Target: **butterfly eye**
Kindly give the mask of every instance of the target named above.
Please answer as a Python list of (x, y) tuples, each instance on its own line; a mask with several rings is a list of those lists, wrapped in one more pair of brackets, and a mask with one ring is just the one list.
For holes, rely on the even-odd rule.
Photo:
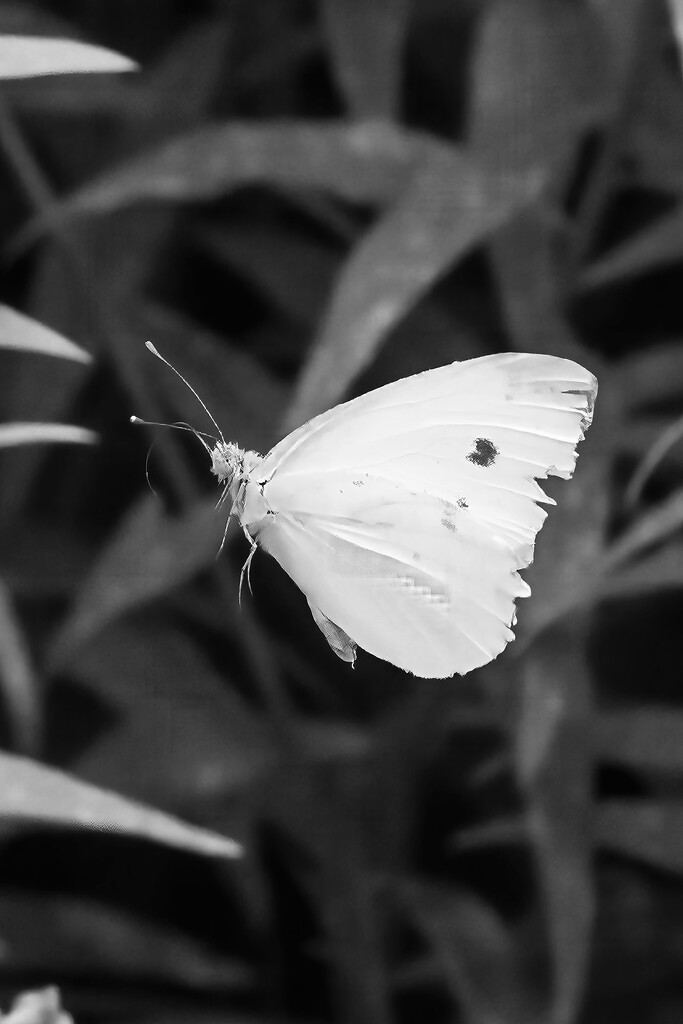
[(237, 467), (235, 461), (234, 454), (227, 445), (220, 441), (210, 450), (211, 462), (212, 460), (211, 472), (217, 477), (219, 484), (223, 484), (234, 476), (235, 471)]

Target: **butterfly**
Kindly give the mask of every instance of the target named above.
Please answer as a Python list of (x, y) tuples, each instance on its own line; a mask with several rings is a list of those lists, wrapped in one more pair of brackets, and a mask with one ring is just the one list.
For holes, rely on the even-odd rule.
[(219, 503), (238, 521), (251, 546), (243, 576), (258, 548), (271, 555), (304, 593), (314, 620), (336, 655), (353, 666), (358, 647), (419, 677), (442, 678), (469, 672), (495, 659), (514, 638), (515, 599), (529, 596), (530, 588), (518, 573), (533, 560), (535, 539), (548, 513), (540, 506), (554, 503), (536, 481), (551, 476), (571, 478), (577, 457), (576, 447), (592, 420), (598, 385), (594, 375), (572, 360), (544, 354), (502, 353), (456, 362), (401, 379), (332, 408), (296, 429), (263, 456), (226, 441), (211, 413), (181, 374), (148, 341), (147, 346), (188, 385), (218, 430), (218, 439), (194, 430), (211, 457), (211, 469), (223, 489)]

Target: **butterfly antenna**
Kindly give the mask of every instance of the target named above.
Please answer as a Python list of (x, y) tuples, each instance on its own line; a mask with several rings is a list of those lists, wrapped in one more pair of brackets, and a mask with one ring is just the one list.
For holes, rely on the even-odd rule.
[(152, 450), (155, 442), (152, 442), (147, 452), (145, 463), (145, 475), (147, 484), (150, 490), (154, 497), (158, 499), (158, 496), (153, 486), (152, 486), (149, 474), (149, 463)]
[(215, 427), (221, 440), (225, 444), (225, 440), (220, 427), (208, 408), (196, 391), (186, 379), (166, 358), (161, 355), (152, 342), (148, 340), (145, 343), (146, 348), (172, 370), (191, 392), (199, 403)]
[(208, 454), (211, 455), (212, 448), (206, 442), (205, 438), (210, 438), (214, 440), (213, 436), (197, 429), (181, 421), (174, 423), (167, 423), (145, 420), (133, 415), (129, 422), (134, 425), (153, 426), (182, 430), (193, 433), (204, 447)]

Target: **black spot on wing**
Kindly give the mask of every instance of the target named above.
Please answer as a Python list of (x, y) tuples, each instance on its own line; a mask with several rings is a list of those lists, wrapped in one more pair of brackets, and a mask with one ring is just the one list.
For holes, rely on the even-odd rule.
[(457, 504), (459, 507), (465, 509), (469, 507), (467, 502), (466, 499), (462, 497), (458, 499)]
[(465, 457), (473, 464), (484, 468), (488, 468), (493, 465), (499, 453), (498, 449), (491, 440), (484, 438), (477, 438), (474, 443), (474, 449)]

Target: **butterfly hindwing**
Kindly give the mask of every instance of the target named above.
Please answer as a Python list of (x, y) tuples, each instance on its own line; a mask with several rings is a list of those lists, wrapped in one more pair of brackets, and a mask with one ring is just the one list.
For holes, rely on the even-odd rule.
[(529, 592), (517, 572), (532, 560), (535, 537), (547, 515), (538, 502), (549, 502), (535, 479), (555, 475), (567, 478), (573, 472), (577, 444), (590, 422), (597, 385), (593, 376), (575, 363), (557, 357), (508, 353), (457, 363), (396, 382), (329, 411), (283, 440), (259, 465), (256, 477), (274, 514), (258, 525), (258, 542), (279, 561), (321, 615), (361, 647), (419, 676), (445, 676), (469, 671), (496, 657), (513, 637), (514, 599)]

